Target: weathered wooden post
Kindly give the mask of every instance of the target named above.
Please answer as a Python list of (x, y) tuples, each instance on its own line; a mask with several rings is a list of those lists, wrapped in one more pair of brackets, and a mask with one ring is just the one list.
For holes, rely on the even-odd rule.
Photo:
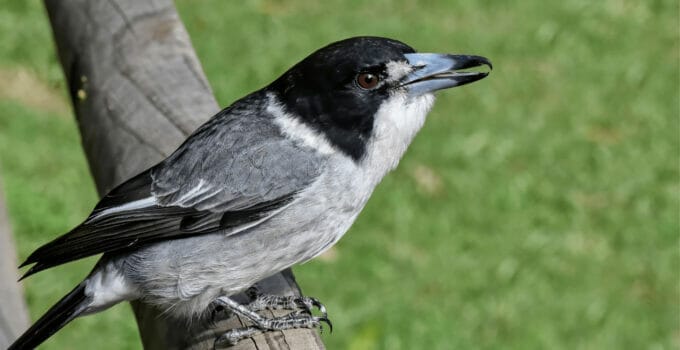
[(20, 284), (16, 283), (19, 276), (18, 271), (16, 267), (18, 264), (10, 227), (8, 214), (5, 205), (2, 189), (2, 185), (0, 182), (0, 349), (6, 349), (29, 325), (29, 319)]
[[(44, 0), (52, 26), (60, 60), (67, 80), (85, 151), (100, 195), (104, 194), (116, 185), (157, 162), (174, 150), (193, 130), (217, 111), (218, 107), (192, 47), (187, 33), (171, 0), (140, 1), (130, 0)], [(195, 325), (188, 329), (184, 323), (163, 317), (158, 310), (141, 303), (132, 303), (145, 349), (212, 349), (215, 337), (225, 330), (244, 325), (237, 317), (212, 325)], [(324, 347), (315, 329), (295, 329), (282, 332), (270, 332), (239, 343), (234, 349), (319, 349)], [(263, 292), (282, 295), (296, 294), (300, 292), (290, 270), (263, 281), (259, 287)]]

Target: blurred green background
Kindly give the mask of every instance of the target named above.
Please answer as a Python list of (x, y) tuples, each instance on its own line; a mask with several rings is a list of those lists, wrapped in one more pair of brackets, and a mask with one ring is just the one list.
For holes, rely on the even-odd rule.
[[(397, 170), (385, 179), (350, 232), (331, 252), (294, 270), (305, 293), (322, 299), (330, 310), (336, 332), (322, 335), (329, 349), (680, 349), (679, 137), (680, 74), (678, 1), (669, 0), (476, 1), (294, 1), (256, 0), (233, 2), (184, 0), (176, 3), (221, 106), (267, 83), (314, 49), (336, 40), (355, 35), (380, 35), (399, 39), (422, 51), (480, 54), (491, 58), (496, 69), (482, 82), (440, 94), (436, 106)], [(0, 167), (20, 257), (81, 222), (97, 200), (84, 156), (41, 1), (0, 0)], [(136, 327), (127, 304), (106, 312), (74, 321), (45, 344), (43, 349), (139, 349)], [(26, 295), (34, 320), (90, 271), (93, 258), (39, 274), (25, 282)]]

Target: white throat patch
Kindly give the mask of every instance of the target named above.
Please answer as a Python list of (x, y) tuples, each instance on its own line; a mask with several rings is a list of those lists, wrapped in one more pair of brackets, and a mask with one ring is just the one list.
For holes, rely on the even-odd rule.
[(399, 93), (392, 96), (383, 103), (376, 114), (373, 131), (367, 147), (367, 152), (365, 157), (362, 161), (366, 170), (372, 173), (372, 177), (379, 181), (388, 172), (395, 168), (404, 153), (416, 134), (424, 124), (427, 114), (433, 105), (435, 98), (433, 94), (426, 94), (415, 97), (410, 97), (405, 93)]

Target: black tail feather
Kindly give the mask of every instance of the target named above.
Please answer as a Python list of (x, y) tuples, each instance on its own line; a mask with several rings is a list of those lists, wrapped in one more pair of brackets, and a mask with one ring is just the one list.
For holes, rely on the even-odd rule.
[(85, 281), (74, 289), (53, 306), (36, 322), (16, 340), (7, 350), (16, 350), (33, 349), (39, 345), (56, 332), (84, 311), (90, 303), (90, 297), (85, 296)]

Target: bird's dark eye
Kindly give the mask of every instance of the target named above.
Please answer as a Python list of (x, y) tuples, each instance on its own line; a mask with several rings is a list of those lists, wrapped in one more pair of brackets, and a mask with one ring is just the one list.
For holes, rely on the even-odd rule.
[(364, 72), (366, 73), (361, 73), (357, 76), (356, 80), (358, 84), (361, 88), (367, 89), (369, 90), (375, 88), (378, 84), (380, 80), (379, 76), (374, 74), (368, 73)]

